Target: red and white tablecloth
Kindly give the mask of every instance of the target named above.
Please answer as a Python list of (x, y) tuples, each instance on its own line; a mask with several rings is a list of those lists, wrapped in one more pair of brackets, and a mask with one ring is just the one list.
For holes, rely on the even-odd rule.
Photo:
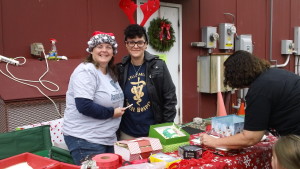
[(272, 169), (271, 164), (272, 151), (272, 147), (275, 143), (277, 139), (276, 137), (272, 136), (268, 136), (266, 140), (259, 143), (253, 146), (246, 148), (243, 149), (238, 152), (234, 153), (228, 153), (224, 156), (217, 155), (215, 154), (211, 154), (209, 158), (197, 159), (199, 160), (201, 165), (193, 166), (193, 169), (199, 168), (200, 169), (232, 169)]

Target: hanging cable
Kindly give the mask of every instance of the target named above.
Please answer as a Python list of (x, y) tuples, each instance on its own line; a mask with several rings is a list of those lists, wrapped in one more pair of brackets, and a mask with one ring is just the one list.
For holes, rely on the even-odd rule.
[[(43, 49), (44, 58), (45, 56), (46, 67), (46, 71), (39, 77), (38, 81), (23, 79), (15, 77), (9, 70), (8, 67), (9, 63), (6, 64), (6, 70), (9, 74), (9, 75), (5, 73), (0, 69), (0, 72), (7, 77), (13, 80), (22, 84), (36, 88), (40, 93), (52, 102), (55, 107), (56, 112), (57, 112), (60, 117), (63, 117), (60, 113), (58, 108), (55, 102), (41, 90), (38, 86), (27, 83), (25, 82), (38, 83), (39, 83), (46, 89), (53, 92), (59, 91), (59, 86), (53, 82), (46, 80), (42, 80), (43, 77), (49, 72), (49, 68), (48, 63), (45, 53)], [(44, 83), (49, 83), (55, 86), (57, 88), (55, 89), (51, 89), (47, 87)], [(24, 57), (17, 57), (13, 59), (23, 59), (24, 61), (25, 62), (18, 64), (20, 65), (24, 65), (26, 62), (26, 58)]]

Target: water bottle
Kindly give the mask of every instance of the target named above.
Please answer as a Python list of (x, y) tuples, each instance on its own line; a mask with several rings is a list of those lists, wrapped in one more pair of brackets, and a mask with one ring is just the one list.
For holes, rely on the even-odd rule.
[(52, 59), (56, 59), (57, 57), (57, 49), (55, 43), (57, 42), (56, 39), (50, 39), (51, 45), (52, 43), (51, 50), (49, 52), (49, 58)]

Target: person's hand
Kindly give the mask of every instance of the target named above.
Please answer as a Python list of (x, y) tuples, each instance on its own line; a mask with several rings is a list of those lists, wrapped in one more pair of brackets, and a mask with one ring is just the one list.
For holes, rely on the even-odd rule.
[(205, 133), (201, 133), (203, 134), (200, 134), (200, 138), (201, 144), (209, 147), (216, 148), (215, 145), (215, 141), (216, 143), (217, 138), (212, 137)]
[(114, 113), (113, 118), (121, 117), (125, 112), (126, 108), (123, 108), (119, 107), (114, 109)]

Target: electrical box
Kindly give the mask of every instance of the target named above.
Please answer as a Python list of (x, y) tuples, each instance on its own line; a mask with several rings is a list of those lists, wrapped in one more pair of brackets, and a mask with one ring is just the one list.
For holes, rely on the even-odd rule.
[(281, 54), (291, 54), (293, 53), (294, 45), (292, 40), (282, 40), (281, 43)]
[(210, 55), (206, 56), (198, 56), (197, 59), (197, 90), (198, 92), (207, 93), (216, 93), (219, 91), (230, 91), (231, 89), (230, 87), (226, 86), (226, 88), (223, 84), (224, 78), (224, 66), (223, 64), (225, 61), (229, 56), (230, 55)]
[(31, 46), (31, 54), (35, 56), (41, 56), (43, 51), (44, 51), (44, 47), (42, 43), (32, 43)]
[(202, 30), (202, 42), (206, 43), (205, 44), (204, 47), (207, 48), (216, 48), (216, 44), (217, 40), (219, 37), (219, 35), (217, 33), (217, 27), (213, 27), (207, 26), (209, 27), (203, 27)]
[(300, 27), (294, 27), (294, 45), (295, 55), (300, 55)]
[(252, 35), (248, 34), (243, 34), (245, 35), (240, 35), (236, 37), (235, 42), (235, 51), (242, 50), (247, 51), (251, 53), (253, 53)]
[(236, 28), (233, 24), (229, 23), (223, 23), (219, 24), (219, 49), (233, 49), (234, 47), (234, 35), (236, 32)]

